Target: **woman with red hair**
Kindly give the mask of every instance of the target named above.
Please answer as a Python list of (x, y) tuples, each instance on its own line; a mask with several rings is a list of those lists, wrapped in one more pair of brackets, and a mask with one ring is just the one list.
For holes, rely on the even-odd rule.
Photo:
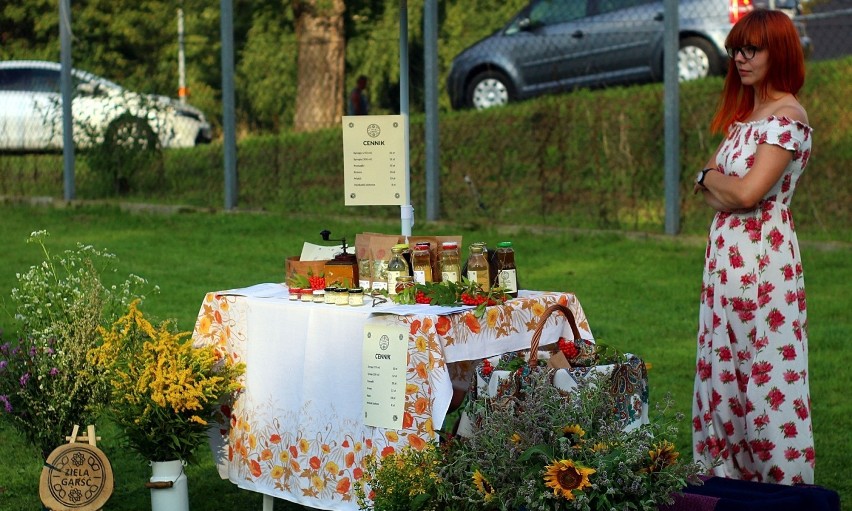
[(704, 463), (716, 476), (785, 484), (813, 483), (814, 453), (808, 380), (807, 315), (801, 258), (789, 203), (810, 156), (812, 139), (806, 111), (796, 97), (804, 81), (804, 59), (797, 31), (788, 16), (778, 11), (756, 10), (747, 14), (733, 27), (725, 42), (731, 61), (720, 102), (710, 129), (727, 134), (716, 152), (696, 178), (694, 189), (715, 212), (706, 248), (700, 308), (693, 410), (693, 446), (695, 459)]

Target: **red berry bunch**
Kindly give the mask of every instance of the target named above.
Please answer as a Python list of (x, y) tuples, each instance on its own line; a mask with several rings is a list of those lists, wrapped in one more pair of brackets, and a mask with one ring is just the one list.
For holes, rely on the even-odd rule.
[(559, 337), (557, 344), (560, 350), (569, 361), (576, 357), (580, 353), (576, 346), (574, 342), (569, 342), (563, 337)]
[(308, 276), (308, 281), (312, 290), (323, 289), (326, 287), (326, 282), (324, 277), (313, 275)]
[(481, 368), (482, 367), (481, 371), (483, 375), (484, 376), (488, 376), (493, 372), (494, 368), (492, 364), (490, 363), (488, 359), (483, 359)]
[(415, 296), (415, 303), (422, 304), (431, 304), (431, 299), (421, 290), (417, 290)]
[(473, 306), (477, 306), (484, 303), (488, 302), (488, 297), (484, 295), (480, 294), (473, 294), (466, 292), (462, 292), (460, 297), (463, 304)]

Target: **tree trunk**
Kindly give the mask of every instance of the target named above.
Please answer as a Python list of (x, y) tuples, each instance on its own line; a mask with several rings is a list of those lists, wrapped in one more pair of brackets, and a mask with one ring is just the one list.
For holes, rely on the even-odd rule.
[(294, 131), (311, 131), (337, 125), (343, 112), (344, 100), (344, 67), (345, 47), (343, 15), (345, 9), (344, 0), (298, 0), (291, 2), (296, 22), (296, 34), (298, 42), (298, 66), (297, 91), (294, 124)]

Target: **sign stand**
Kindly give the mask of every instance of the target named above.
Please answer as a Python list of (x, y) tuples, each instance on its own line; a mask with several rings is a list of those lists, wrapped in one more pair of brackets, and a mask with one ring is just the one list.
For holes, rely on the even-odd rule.
[(114, 488), (113, 473), (108, 458), (96, 445), (97, 438), (93, 424), (88, 426), (86, 435), (78, 436), (79, 426), (74, 425), (71, 435), (64, 438), (69, 442), (53, 450), (45, 461), (39, 484), (39, 495), (45, 507), (53, 511), (96, 511), (101, 509), (111, 496)]

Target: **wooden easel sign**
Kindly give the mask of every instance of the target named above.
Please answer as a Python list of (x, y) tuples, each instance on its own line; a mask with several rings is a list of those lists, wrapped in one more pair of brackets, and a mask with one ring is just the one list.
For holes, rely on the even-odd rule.
[(41, 500), (45, 507), (53, 511), (95, 511), (101, 509), (111, 496), (114, 488), (113, 473), (107, 457), (96, 445), (96, 438), (93, 425), (88, 426), (87, 435), (77, 437), (79, 426), (75, 425), (71, 436), (65, 438), (70, 441), (52, 451), (45, 462), (40, 479), (39, 492)]

